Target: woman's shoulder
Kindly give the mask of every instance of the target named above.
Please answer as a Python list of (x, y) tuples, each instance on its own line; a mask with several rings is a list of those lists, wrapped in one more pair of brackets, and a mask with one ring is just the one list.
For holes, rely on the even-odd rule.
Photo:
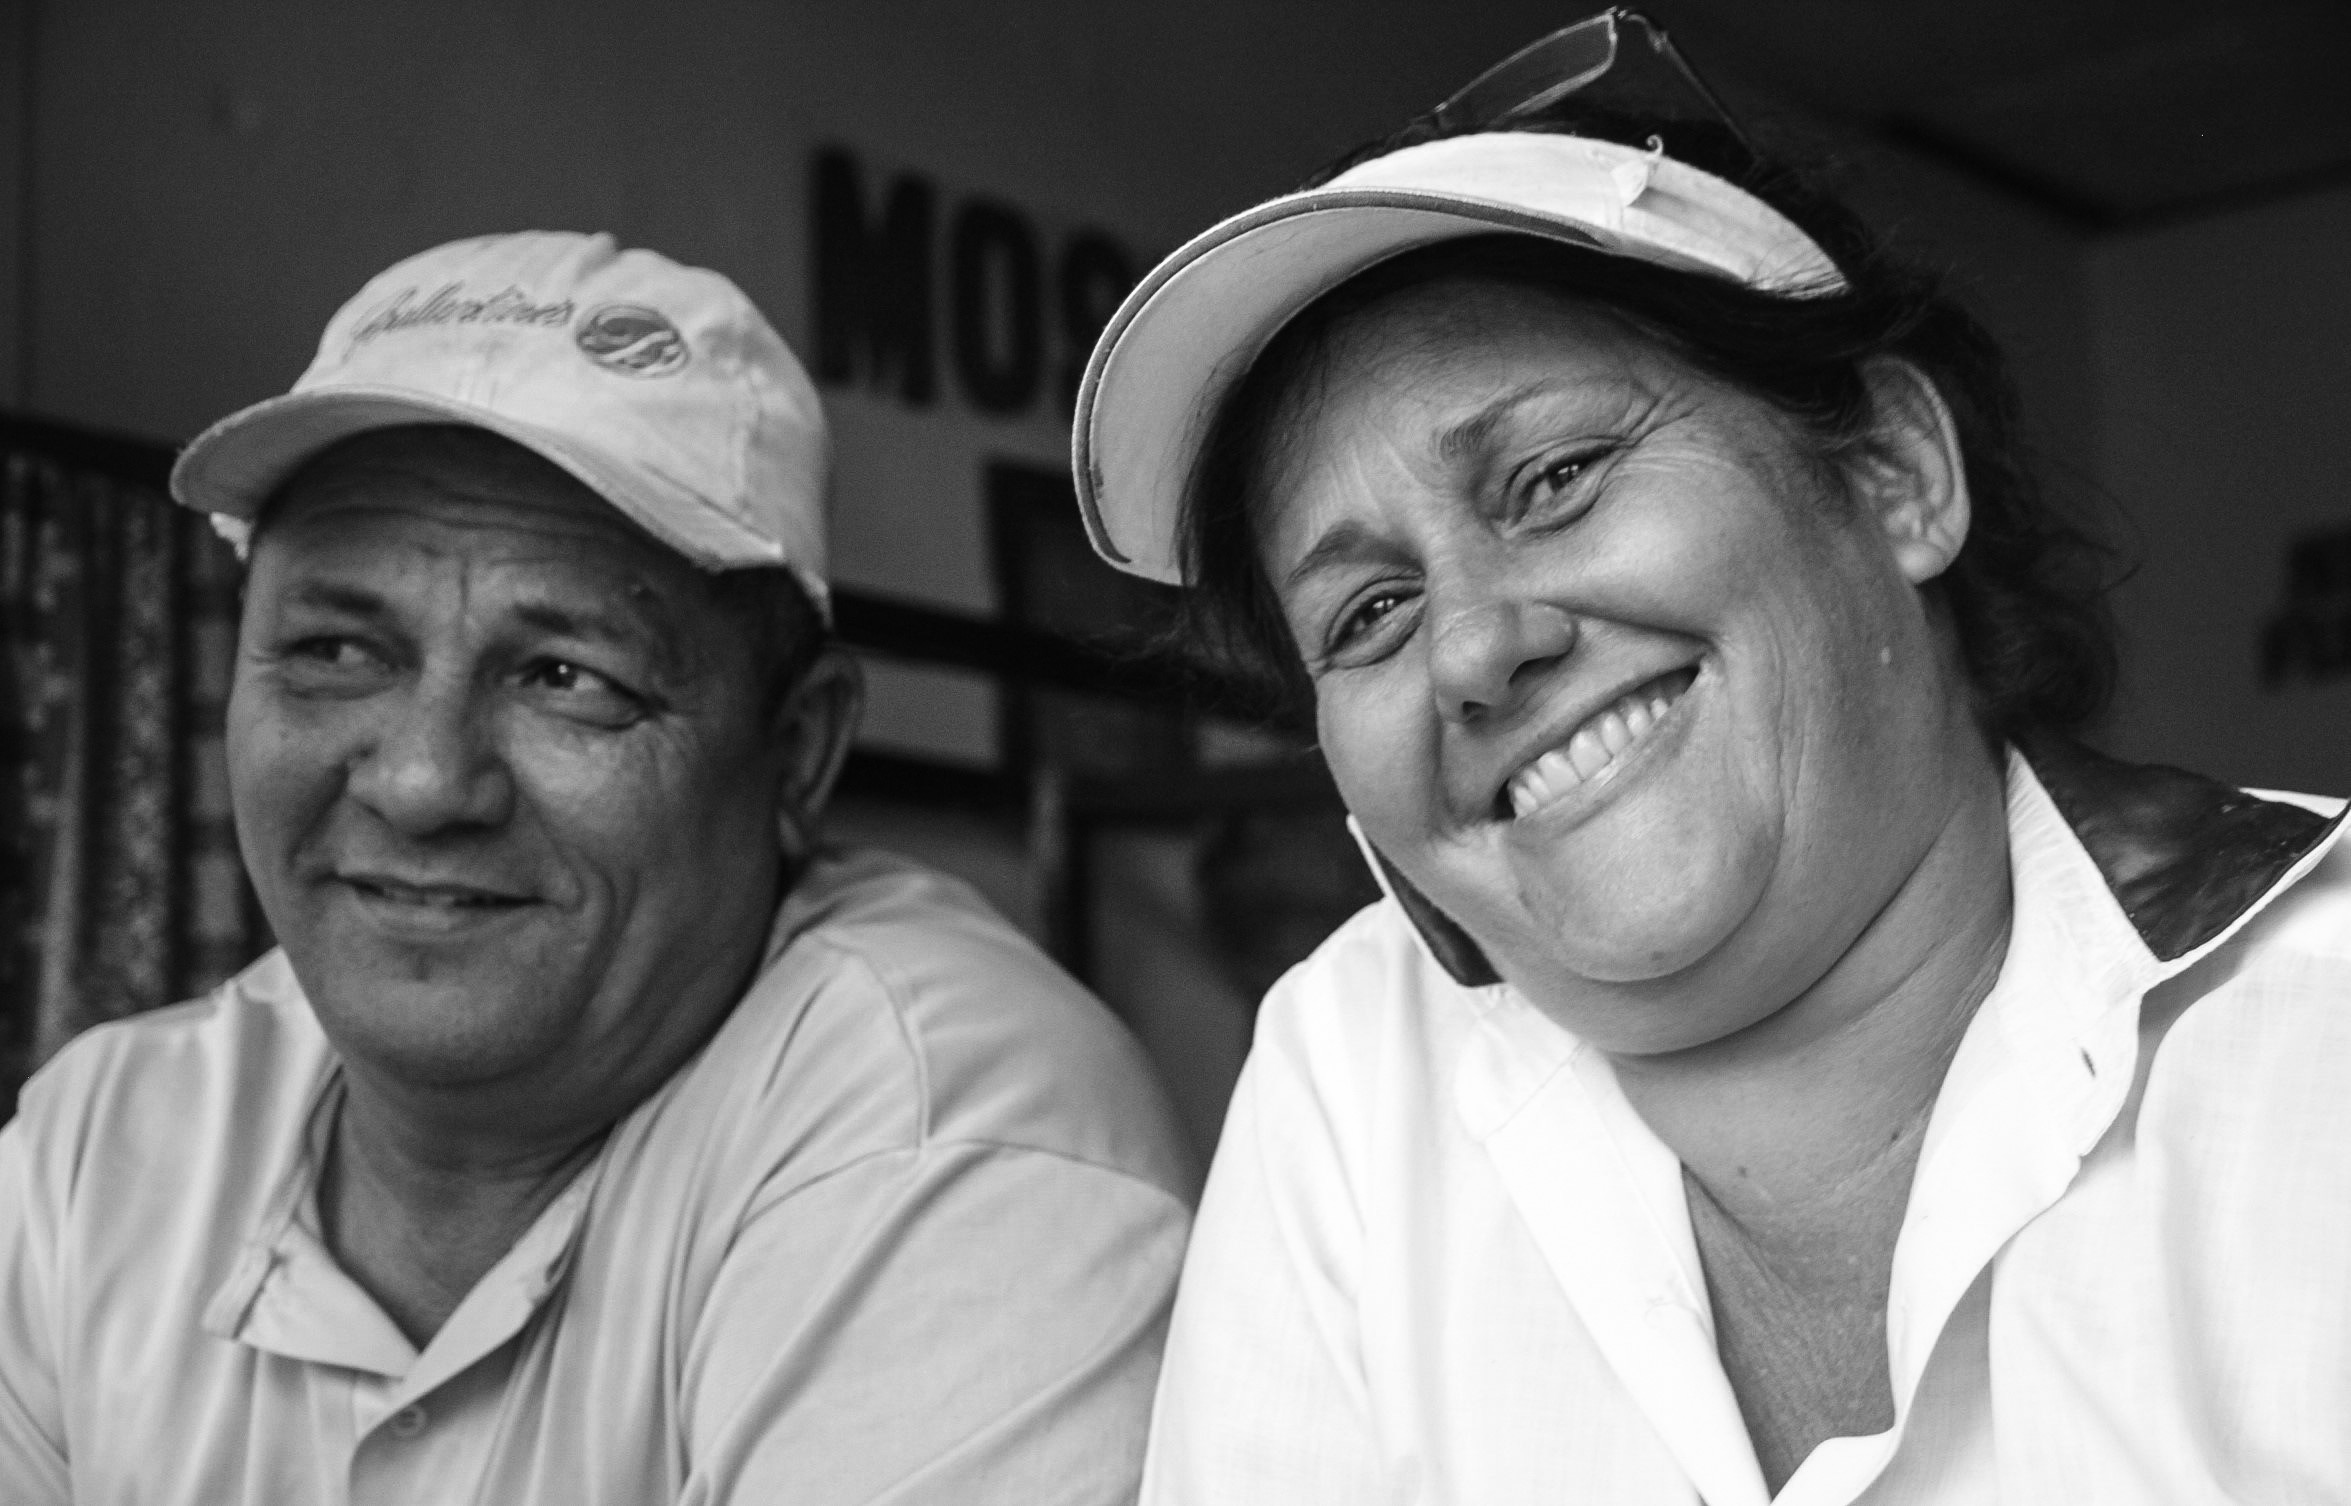
[(1428, 952), (1409, 918), (1392, 899), (1381, 898), (1355, 914), (1274, 985), (1261, 1005), (1249, 1070), (1251, 1077), (1287, 1079), (1325, 1101), (1355, 1099), (1377, 1084), (1381, 1093), (1437, 1096), (1470, 1033), (1495, 1003), (1496, 988), (1469, 988), (1454, 981)]
[(2339, 839), (2300, 876), (2281, 886), (2225, 943), (2149, 995), (2147, 1018), (2162, 1034), (2150, 1082), (2150, 1104), (2165, 1115), (2202, 1123), (2215, 1119), (2244, 1130), (2299, 1138), (2323, 1121), (2327, 1137), (2351, 1146), (2351, 1098), (2341, 1088), (2351, 1077), (2351, 843)]

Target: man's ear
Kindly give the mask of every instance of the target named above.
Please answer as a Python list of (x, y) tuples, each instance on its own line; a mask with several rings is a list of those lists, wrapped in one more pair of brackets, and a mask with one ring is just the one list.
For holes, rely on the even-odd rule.
[(1900, 571), (1914, 585), (1922, 585), (1947, 569), (1968, 537), (1972, 503), (1955, 423), (1947, 403), (1930, 379), (1909, 361), (1881, 356), (1865, 362), (1862, 375), (1870, 394), (1872, 415), (1868, 436), (1843, 458), (1853, 496), (1883, 530)]
[(777, 711), (773, 733), (784, 754), (778, 805), (779, 839), (789, 862), (796, 863), (813, 848), (817, 827), (855, 737), (865, 694), (861, 664), (837, 642), (826, 647)]

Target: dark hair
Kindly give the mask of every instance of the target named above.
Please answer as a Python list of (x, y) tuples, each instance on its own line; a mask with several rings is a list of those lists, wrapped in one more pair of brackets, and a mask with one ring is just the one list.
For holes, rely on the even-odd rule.
[[(1787, 166), (1749, 155), (1723, 131), (1677, 123), (1669, 132), (1674, 157), (1730, 180), (1787, 216), (1826, 252), (1846, 278), (1845, 288), (1788, 296), (1524, 234), (1479, 235), (1423, 247), (1378, 264), (1325, 295), (1285, 325), (1216, 410), (1187, 492), (1180, 526), (1189, 623), (1202, 648), (1242, 676), (1274, 681), (1283, 700), (1312, 697), (1299, 656), (1260, 561), (1251, 513), (1259, 473), (1276, 448), (1284, 400), (1311, 371), (1337, 322), (1401, 290), (1445, 278), (1472, 278), (1543, 290), (1598, 304), (1664, 344), (1701, 371), (1756, 395), (1794, 418), (1830, 458), (1867, 434), (1873, 411), (1862, 365), (1873, 357), (1899, 357), (1928, 377), (1951, 410), (1971, 494), (1972, 526), (1962, 550), (1930, 589), (1950, 613), (1986, 733), (2007, 739), (2036, 729), (2079, 734), (2105, 711), (2118, 673), (2113, 625), (2106, 605), (2109, 551), (2043, 496), (2018, 432), (2017, 402), (1999, 346), (1933, 273), (1893, 258), (1855, 214)], [(1557, 111), (1510, 127), (1645, 142), (1650, 122)], [(1309, 188), (1370, 157), (1460, 132), (1419, 124), (1324, 169)]]
[(713, 578), (713, 600), (726, 612), (742, 623), (753, 650), (753, 668), (760, 689), (762, 718), (773, 719), (833, 641), (833, 629), (796, 575), (784, 566), (757, 566), (723, 571)]

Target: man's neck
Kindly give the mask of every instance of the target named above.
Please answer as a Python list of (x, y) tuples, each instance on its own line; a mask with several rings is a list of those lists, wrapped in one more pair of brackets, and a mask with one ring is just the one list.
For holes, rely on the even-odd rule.
[(349, 1073), (318, 1189), (322, 1234), (331, 1253), (416, 1345), (423, 1347), (484, 1275), (502, 1258), (600, 1147), (610, 1121), (546, 1125), (512, 1124), (501, 1134), (485, 1136), (477, 1125), (437, 1123), (405, 1112)]

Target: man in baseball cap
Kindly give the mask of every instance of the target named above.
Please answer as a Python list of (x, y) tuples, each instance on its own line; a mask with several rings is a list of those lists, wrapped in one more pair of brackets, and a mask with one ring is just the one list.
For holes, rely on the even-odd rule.
[(861, 681), (828, 637), (823, 509), (828, 441), (816, 394), (789, 350), (731, 282), (598, 236), (532, 233), (459, 241), (394, 266), (337, 314), (295, 389), (216, 423), (180, 457), (173, 492), (239, 543), (249, 568), (228, 733), (233, 807), (247, 867), (281, 947), (207, 998), (86, 1034), (37, 1078), (0, 1140), (0, 1473), (11, 1501), (968, 1502), (1129, 1499), (1192, 1187), (1176, 1133), (1140, 1055), (1103, 1010), (963, 887), (897, 859), (822, 849), (815, 826), (854, 729)]

